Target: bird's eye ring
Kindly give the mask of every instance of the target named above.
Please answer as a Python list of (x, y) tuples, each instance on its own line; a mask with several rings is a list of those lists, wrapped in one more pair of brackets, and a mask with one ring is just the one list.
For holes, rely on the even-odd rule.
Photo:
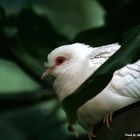
[(65, 61), (65, 57), (61, 56), (58, 56), (60, 57), (57, 57), (55, 61), (56, 65), (60, 65), (61, 64)]

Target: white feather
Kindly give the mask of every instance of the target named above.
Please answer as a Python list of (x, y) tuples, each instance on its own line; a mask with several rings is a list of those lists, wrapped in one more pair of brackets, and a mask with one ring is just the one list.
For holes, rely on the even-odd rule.
[[(68, 45), (57, 48), (51, 52), (48, 56), (48, 61), (50, 65), (54, 65), (54, 61), (57, 56), (63, 56), (66, 58), (66, 62), (55, 69), (52, 74), (56, 77), (54, 84), (57, 94), (61, 102), (66, 96), (67, 96), (73, 93), (91, 74), (96, 70), (113, 54), (120, 48), (120, 44), (113, 44), (100, 47), (96, 48), (92, 48), (89, 46), (84, 44), (76, 43), (77, 44)], [(95, 97), (91, 99), (88, 101), (78, 109), (78, 123), (83, 127), (88, 130), (90, 127), (94, 127), (98, 122), (102, 120), (105, 115), (106, 114), (110, 112), (115, 111), (119, 109), (132, 103), (140, 100), (140, 60), (136, 62), (136, 63), (128, 65), (115, 72), (112, 79), (106, 88)]]

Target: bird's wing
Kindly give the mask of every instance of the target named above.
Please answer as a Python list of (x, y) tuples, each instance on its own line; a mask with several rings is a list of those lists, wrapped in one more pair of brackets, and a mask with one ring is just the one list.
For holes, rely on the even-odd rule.
[[(113, 77), (110, 83), (110, 87), (111, 85), (113, 89), (116, 90), (117, 93), (123, 96), (126, 96), (134, 98), (140, 98), (140, 60), (136, 62), (137, 63), (127, 65), (114, 73)], [(97, 48), (93, 48), (93, 50), (91, 54), (90, 55), (91, 60), (92, 58), (93, 71), (97, 70), (104, 62), (120, 48), (120, 45), (116, 43), (114, 44), (99, 47)]]
[(88, 58), (89, 57), (92, 62), (93, 68), (94, 70), (93, 71), (97, 70), (108, 58), (109, 60), (109, 57), (113, 55), (121, 46), (117, 43), (113, 44), (112, 44), (99, 47), (95, 48), (93, 48), (93, 51), (89, 54)]
[(111, 80), (110, 84), (113, 88), (113, 89), (117, 91), (117, 93), (123, 96), (125, 96), (135, 98), (140, 98), (140, 61), (139, 59), (136, 63), (127, 65), (114, 73), (113, 79)]

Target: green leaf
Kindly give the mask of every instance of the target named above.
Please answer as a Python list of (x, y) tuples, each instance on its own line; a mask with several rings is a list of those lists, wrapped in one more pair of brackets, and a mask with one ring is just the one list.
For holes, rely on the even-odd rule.
[(127, 0), (129, 1), (123, 0), (117, 0), (119, 1), (111, 0), (98, 0), (106, 10), (105, 18), (105, 22), (104, 26), (97, 28), (92, 28), (81, 32), (77, 35), (75, 36), (74, 41), (75, 42), (79, 42), (92, 45), (95, 46), (100, 46), (105, 44), (109, 44), (118, 42), (121, 43), (122, 41), (123, 33), (128, 30), (134, 27), (139, 25), (140, 21), (139, 14), (138, 16), (139, 10), (139, 0)]
[(47, 56), (47, 55), (52, 49), (65, 44), (65, 43), (70, 41), (65, 37), (65, 36), (61, 34), (55, 29), (47, 16), (40, 14), (36, 13), (31, 7), (30, 7), (23, 9), (20, 13), (16, 14), (13, 14), (6, 16), (5, 20), (5, 24), (3, 24), (1, 31), (0, 29), (1, 34), (0, 35), (1, 39), (0, 41), (4, 44), (0, 46), (5, 50), (2, 52), (0, 52), (1, 55), (2, 53), (2, 57), (6, 58), (15, 62), (27, 73), (31, 76), (32, 74), (32, 78), (42, 85), (46, 86), (46, 82), (50, 84), (50, 80), (42, 81), (40, 80), (40, 76), (44, 69), (43, 64), (45, 60), (46, 62)]
[(0, 23), (3, 23), (5, 20), (6, 16), (5, 9), (4, 11), (3, 7), (0, 6)]
[(102, 66), (100, 66), (98, 70), (94, 71), (96, 72), (92, 74), (74, 93), (64, 99), (62, 103), (64, 109), (67, 115), (67, 118), (70, 124), (72, 124), (76, 122), (77, 118), (77, 112), (78, 108), (84, 104), (85, 102), (94, 97), (105, 88), (111, 79), (114, 72), (114, 71), (119, 69), (127, 64), (132, 63), (133, 63), (139, 59), (140, 57), (140, 26), (137, 27), (129, 31), (124, 34), (124, 40), (122, 44), (122, 47), (112, 56), (111, 56), (109, 60), (105, 62)]
[(117, 27), (103, 26), (105, 27), (96, 28), (95, 30), (95, 28), (84, 31), (80, 33), (75, 37), (74, 42), (78, 42), (82, 43), (89, 44), (95, 47), (98, 46), (100, 46), (104, 44), (109, 44), (113, 43), (120, 42), (122, 41), (123, 31), (125, 29), (121, 30), (123, 29), (118, 29), (118, 27)]

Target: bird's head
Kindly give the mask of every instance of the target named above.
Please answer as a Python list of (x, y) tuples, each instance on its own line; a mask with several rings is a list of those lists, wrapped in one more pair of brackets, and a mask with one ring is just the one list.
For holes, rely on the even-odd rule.
[[(50, 74), (56, 77), (60, 75), (66, 73), (64, 72), (69, 72), (73, 70), (75, 71), (75, 70), (79, 68), (80, 67), (75, 67), (78, 66), (80, 64), (82, 67), (84, 63), (87, 63), (87, 60), (85, 59), (91, 51), (91, 48), (87, 45), (79, 43), (74, 43), (76, 44), (67, 45), (58, 47), (48, 54), (48, 60), (46, 64), (45, 62), (45, 66), (48, 67), (46, 71), (42, 74), (42, 79), (46, 77), (49, 73)], [(75, 69), (72, 69), (73, 68)]]
[[(78, 87), (87, 77), (85, 68), (87, 67), (88, 62), (86, 58), (87, 57), (89, 53), (91, 53), (92, 48), (87, 45), (79, 43), (74, 43), (76, 44), (67, 45), (59, 47), (55, 49), (51, 52), (48, 55), (48, 62), (44, 64), (48, 67), (47, 69), (42, 75), (42, 79), (48, 75), (49, 74), (53, 75), (55, 78), (56, 79), (54, 83), (57, 90), (58, 94), (61, 92), (68, 92), (65, 94), (69, 94), (70, 93)], [(89, 71), (88, 74), (89, 75), (90, 75)]]

